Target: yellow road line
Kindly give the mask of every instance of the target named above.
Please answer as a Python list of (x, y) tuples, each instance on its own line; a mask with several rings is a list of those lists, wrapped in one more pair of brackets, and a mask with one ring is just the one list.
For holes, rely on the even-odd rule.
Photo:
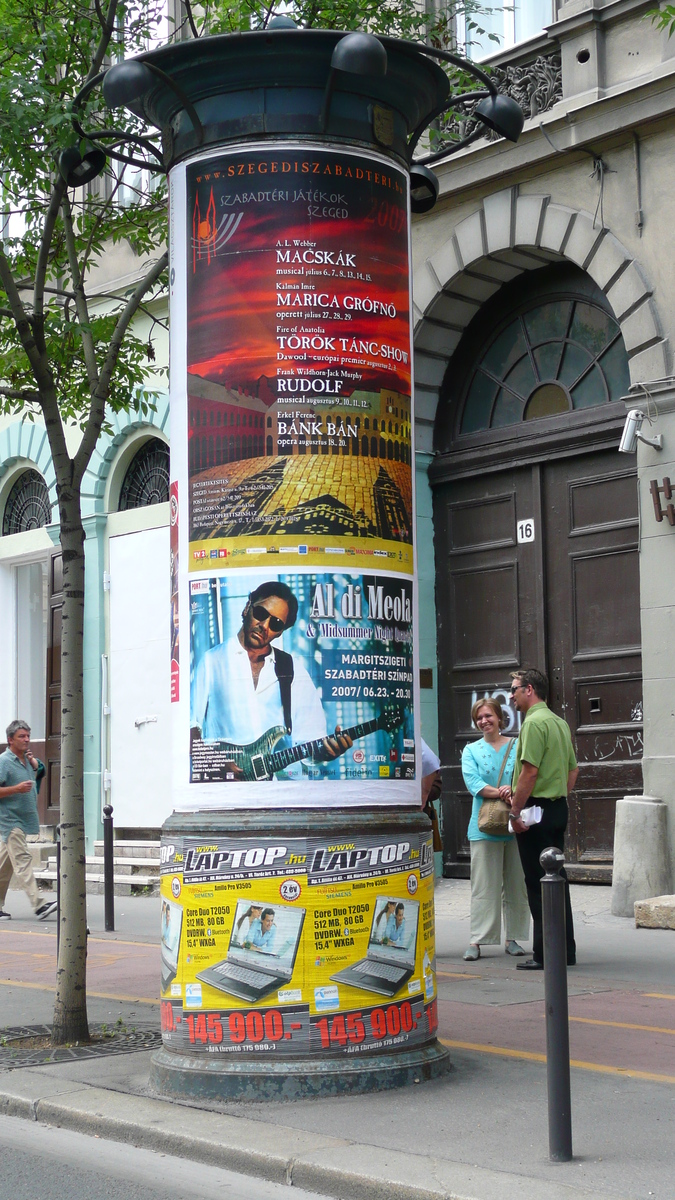
[[(571, 1060), (570, 1065), (576, 1068), (601, 1073), (625, 1076), (642, 1080), (675, 1084), (675, 1076), (671, 1076), (606, 1065), (578, 1060)], [(544, 1054), (508, 1048), (444, 1039), (439, 1039), (443, 1045), (453, 1048), (459, 1048), (519, 1059), (545, 1063), (547, 1058)]]
[[(159, 948), (159, 939), (155, 942), (141, 942), (119, 939), (112, 937), (105, 938), (101, 937), (88, 936), (88, 943), (111, 944), (155, 948)], [(56, 940), (56, 932), (52, 933), (40, 930), (10, 930), (5, 928), (0, 931), (0, 937), (3, 934), (10, 934), (14, 936), (22, 936), (31, 938), (38, 937), (45, 937)], [(3, 953), (17, 953), (19, 952), (5, 951)]]
[(649, 998), (670, 999), (675, 1000), (675, 994), (655, 993), (642, 993), (642, 995)]
[(436, 974), (438, 977), (471, 980), (480, 980), (482, 976), (465, 972), (459, 973), (441, 971), (437, 971)]
[(593, 1019), (574, 1016), (570, 1016), (568, 1020), (583, 1023), (587, 1023), (593, 1025), (608, 1026), (612, 1027), (662, 1033), (675, 1035), (675, 1029), (672, 1029), (632, 1023), (627, 1023), (614, 1021)]
[[(158, 997), (154, 999), (130, 995), (122, 995), (105, 993), (96, 991), (88, 990), (87, 995), (91, 997), (107, 999), (115, 1001), (121, 1001), (146, 1004), (151, 1005), (159, 1005), (160, 1001)], [(49, 992), (54, 994), (55, 990), (54, 986), (45, 985), (32, 982), (23, 982), (7, 979), (0, 979), (0, 986), (6, 986), (24, 988)]]

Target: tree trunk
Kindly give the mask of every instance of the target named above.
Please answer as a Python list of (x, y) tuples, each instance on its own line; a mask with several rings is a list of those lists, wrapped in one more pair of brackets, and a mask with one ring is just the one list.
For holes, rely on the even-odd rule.
[(52, 1036), (52, 1045), (89, 1041), (86, 993), (86, 975), (87, 933), (84, 820), (83, 755), (84, 727), (83, 696), (84, 574), (84, 531), (82, 526), (79, 487), (58, 485), (63, 574), (62, 641), (61, 648), (62, 704), (60, 786), (61, 880), (60, 939)]

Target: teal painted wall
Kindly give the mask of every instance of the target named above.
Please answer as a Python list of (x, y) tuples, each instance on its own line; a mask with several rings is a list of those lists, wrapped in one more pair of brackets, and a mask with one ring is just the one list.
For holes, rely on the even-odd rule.
[[(101, 435), (83, 480), (82, 491), (82, 509), (85, 534), (85, 622), (83, 648), (84, 662), (84, 802), (86, 854), (94, 855), (94, 841), (102, 839), (101, 786), (101, 696), (102, 656), (106, 651), (105, 610), (103, 584), (107, 528), (107, 516), (104, 507), (106, 481), (112, 465), (126, 438), (137, 429), (158, 429), (168, 434), (169, 396), (161, 395), (155, 399), (156, 409), (143, 416), (133, 411), (109, 415), (109, 431)], [(44, 425), (40, 420), (30, 421), (24, 418), (14, 422), (0, 430), (0, 477), (19, 457), (31, 461), (42, 474), (49, 488), (54, 515), (58, 515), (54, 474)], [(59, 546), (60, 524), (54, 523), (47, 528), (54, 546)]]
[(435, 571), (432, 494), (428, 478), (428, 468), (433, 456), (428, 453), (418, 451), (415, 456), (416, 484), (416, 515), (418, 585), (419, 607), (419, 656), (420, 668), (431, 668), (433, 675), (433, 689), (420, 689), (422, 736), (432, 749), (438, 753), (437, 659), (435, 593)]

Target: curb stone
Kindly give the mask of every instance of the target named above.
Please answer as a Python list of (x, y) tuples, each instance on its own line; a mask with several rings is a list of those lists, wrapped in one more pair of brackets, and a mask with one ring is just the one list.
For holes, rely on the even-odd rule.
[[(0, 1113), (15, 1116), (160, 1152), (346, 1200), (540, 1200), (544, 1192), (548, 1200), (608, 1200), (609, 1194), (568, 1184), (421, 1156), (252, 1120), (193, 1109), (142, 1095), (135, 1095), (36, 1074), (29, 1070), (13, 1072), (0, 1089)], [(611, 1200), (621, 1200), (614, 1192)]]

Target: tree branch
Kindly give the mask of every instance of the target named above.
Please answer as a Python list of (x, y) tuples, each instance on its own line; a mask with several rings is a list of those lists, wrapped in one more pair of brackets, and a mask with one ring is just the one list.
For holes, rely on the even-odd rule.
[(145, 294), (157, 281), (168, 264), (168, 251), (165, 251), (140, 282), (130, 297), (115, 326), (100, 374), (97, 388), (93, 394), (90, 412), (80, 446), (74, 458), (74, 481), (78, 484), (83, 476), (99, 437), (105, 415), (105, 406), (108, 399), (111, 383), (125, 334)]
[(59, 174), (53, 186), (40, 240), (40, 244), (36, 267), (33, 291), (33, 313), (39, 323), (40, 352), (44, 352), (45, 348), (42, 335), (42, 323), (44, 308), (44, 294), (46, 277), (53, 240), (53, 235), (63, 196), (66, 192), (66, 183)]
[(27, 356), (37, 383), (40, 388), (43, 377), (47, 381), (48, 370), (36, 343), (32, 324), (21, 299), (10, 265), (0, 243), (0, 281), (9, 301), (11, 315), (14, 321), (23, 348)]
[(67, 193), (63, 196), (62, 207), (67, 252), (82, 343), (89, 388), (92, 393), (96, 390), (99, 380), (94, 341), (91, 334), (89, 311), (83, 283), (84, 272), (78, 260), (70, 203)]
[(92, 59), (90, 67), (83, 85), (99, 74), (115, 27), (115, 22), (118, 0), (109, 0), (107, 11), (102, 26), (101, 37)]
[(40, 396), (39, 392), (32, 392), (20, 389), (14, 389), (0, 385), (0, 395), (10, 399), (18, 400), (24, 403), (40, 403)]

